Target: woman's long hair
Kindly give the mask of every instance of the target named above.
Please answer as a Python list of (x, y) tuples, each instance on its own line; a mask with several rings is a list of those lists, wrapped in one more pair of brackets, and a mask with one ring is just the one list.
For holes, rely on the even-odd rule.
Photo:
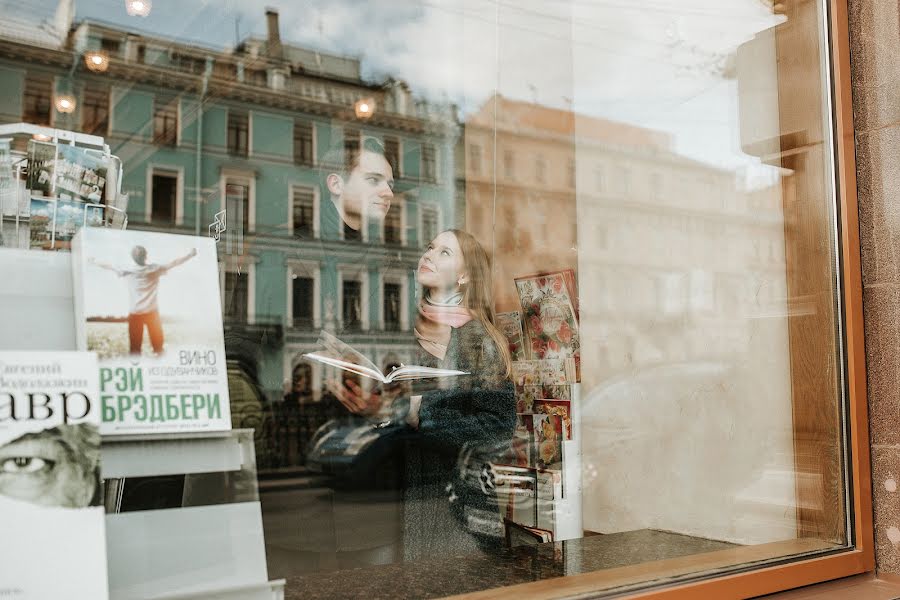
[(490, 259), (481, 245), (474, 236), (464, 231), (456, 229), (450, 229), (459, 244), (468, 277), (468, 282), (462, 286), (463, 296), (462, 305), (472, 313), (473, 317), (480, 321), (485, 329), (496, 345), (505, 366), (505, 374), (508, 378), (511, 374), (511, 359), (509, 351), (508, 341), (502, 332), (496, 327), (493, 306), (491, 267)]

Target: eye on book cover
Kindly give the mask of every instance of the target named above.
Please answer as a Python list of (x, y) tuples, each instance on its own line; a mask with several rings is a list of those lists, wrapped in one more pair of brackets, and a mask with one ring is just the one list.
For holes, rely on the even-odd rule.
[(33, 600), (60, 598), (104, 600), (108, 597), (105, 524), (100, 473), (100, 411), (96, 356), (85, 352), (18, 352), (0, 352), (0, 530), (3, 534), (0, 538), (0, 597)]
[(228, 430), (231, 426), (216, 246), (210, 238), (90, 227), (79, 230), (72, 245), (78, 347), (98, 353), (103, 434)]

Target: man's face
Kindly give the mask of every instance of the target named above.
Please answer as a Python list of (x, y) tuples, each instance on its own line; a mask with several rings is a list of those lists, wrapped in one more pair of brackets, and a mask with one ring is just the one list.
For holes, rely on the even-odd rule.
[(339, 190), (329, 185), (333, 194), (340, 196), (344, 212), (353, 217), (360, 217), (365, 213), (369, 219), (383, 220), (389, 210), (393, 196), (393, 189), (394, 181), (391, 166), (383, 155), (373, 152), (364, 151), (360, 154), (359, 163), (345, 180), (338, 184)]

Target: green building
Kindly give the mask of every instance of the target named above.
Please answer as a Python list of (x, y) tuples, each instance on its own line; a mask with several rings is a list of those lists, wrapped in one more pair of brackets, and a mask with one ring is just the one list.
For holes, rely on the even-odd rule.
[[(362, 79), (359, 60), (281, 43), (276, 12), (268, 11), (268, 36), (248, 38), (233, 49), (212, 49), (91, 22), (73, 23), (66, 34), (43, 42), (0, 29), (0, 122), (28, 123), (100, 135), (124, 164), (122, 191), (128, 194), (129, 228), (201, 235), (213, 235), (217, 212), (225, 211), (226, 230), (220, 234), (220, 270), (227, 350), (232, 374), (250, 383), (259, 400), (280, 401), (301, 375), (302, 397), (318, 400), (323, 380), (319, 371), (294, 372), (302, 353), (314, 349), (321, 329), (339, 330), (343, 339), (380, 365), (407, 360), (413, 350), (411, 330), (416, 303), (413, 271), (423, 242), (458, 222), (453, 153), (459, 129), (454, 108), (418, 101), (402, 81), (373, 82)], [(358, 144), (365, 135), (382, 140), (397, 183), (393, 205), (384, 223), (366, 222), (360, 240), (344, 239), (344, 232), (323, 217), (322, 204), (331, 201), (323, 182), (328, 171), (323, 159), (332, 150)], [(76, 98), (75, 110), (67, 115), (57, 110), (58, 99), (66, 94)], [(92, 56), (97, 57), (99, 72), (88, 68)], [(237, 426), (242, 407), (234, 406)]]

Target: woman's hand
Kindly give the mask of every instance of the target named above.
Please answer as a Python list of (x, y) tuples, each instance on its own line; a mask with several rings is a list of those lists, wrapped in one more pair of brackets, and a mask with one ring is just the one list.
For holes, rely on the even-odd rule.
[(380, 409), (382, 401), (381, 395), (379, 391), (367, 392), (359, 385), (354, 381), (350, 379), (346, 379), (342, 382), (335, 380), (330, 380), (326, 382), (326, 387), (344, 406), (349, 411), (354, 414), (367, 415), (373, 414)]

